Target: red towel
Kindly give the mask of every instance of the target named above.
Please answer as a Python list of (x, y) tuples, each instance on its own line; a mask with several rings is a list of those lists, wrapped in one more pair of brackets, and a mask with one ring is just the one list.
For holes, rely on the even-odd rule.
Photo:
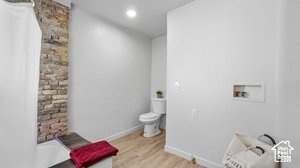
[(115, 156), (117, 154), (118, 150), (107, 142), (108, 141), (101, 141), (94, 143), (90, 144), (74, 149), (70, 152), (70, 156), (73, 161), (74, 161), (77, 168), (86, 168), (106, 158), (111, 156)]

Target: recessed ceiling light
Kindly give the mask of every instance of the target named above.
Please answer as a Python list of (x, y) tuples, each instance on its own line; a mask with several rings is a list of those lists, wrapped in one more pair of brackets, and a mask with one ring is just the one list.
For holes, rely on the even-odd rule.
[(128, 17), (132, 18), (136, 17), (136, 11), (132, 10), (127, 10), (126, 14), (127, 14)]

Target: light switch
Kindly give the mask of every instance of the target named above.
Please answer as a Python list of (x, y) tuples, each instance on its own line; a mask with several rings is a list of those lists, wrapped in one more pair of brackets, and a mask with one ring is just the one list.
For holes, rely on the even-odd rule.
[(198, 119), (198, 109), (192, 109), (192, 119)]
[(181, 86), (180, 82), (176, 82), (175, 81), (174, 86), (177, 91), (179, 91)]

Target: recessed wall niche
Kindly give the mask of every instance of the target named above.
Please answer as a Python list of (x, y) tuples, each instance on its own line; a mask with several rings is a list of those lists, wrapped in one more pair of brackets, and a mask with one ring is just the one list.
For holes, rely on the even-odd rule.
[(251, 83), (247, 84), (243, 83), (233, 84), (233, 91), (232, 95), (234, 100), (254, 101), (257, 102), (264, 102), (265, 100), (265, 83)]

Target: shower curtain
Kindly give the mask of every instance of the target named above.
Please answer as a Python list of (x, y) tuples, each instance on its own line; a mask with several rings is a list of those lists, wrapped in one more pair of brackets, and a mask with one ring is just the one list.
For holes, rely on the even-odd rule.
[(38, 24), (33, 7), (32, 3), (21, 3), (15, 4), (0, 0), (0, 168), (30, 168), (34, 167), (34, 163), (36, 147), (36, 143), (37, 103), (39, 75), (39, 64), (41, 44), (41, 31)]

